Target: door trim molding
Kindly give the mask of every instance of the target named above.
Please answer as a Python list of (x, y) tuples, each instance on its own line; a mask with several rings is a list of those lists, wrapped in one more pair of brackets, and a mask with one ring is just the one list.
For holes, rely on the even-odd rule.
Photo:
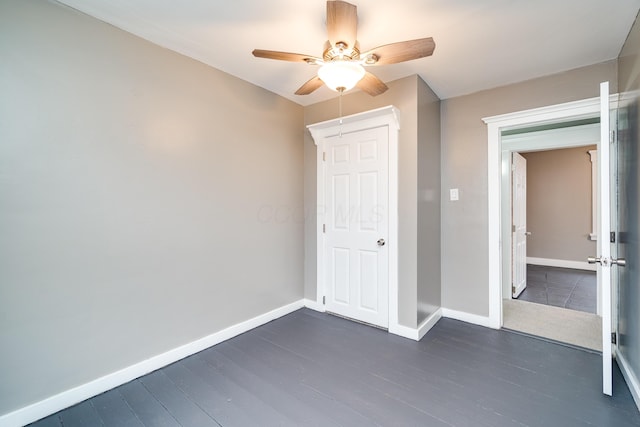
[[(498, 330), (502, 325), (502, 242), (501, 231), (502, 227), (501, 208), (501, 170), (502, 148), (501, 135), (502, 131), (522, 127), (528, 125), (538, 125), (556, 123), (573, 119), (600, 117), (600, 97), (581, 100), (488, 117), (482, 119), (487, 125), (488, 147), (488, 271), (489, 297), (489, 326)], [(616, 100), (618, 95), (611, 95), (610, 100)]]
[(398, 323), (398, 148), (400, 124), (399, 117), (399, 109), (391, 105), (385, 107), (313, 124), (307, 126), (317, 148), (316, 162), (317, 168), (317, 174), (316, 191), (317, 195), (316, 252), (317, 265), (316, 288), (316, 305), (322, 305), (322, 300), (325, 295), (324, 258), (324, 237), (323, 228), (325, 212), (325, 203), (324, 186), (325, 170), (323, 156), (325, 138), (335, 136), (342, 132), (346, 133), (384, 126), (388, 126), (389, 132), (388, 156), (389, 166), (389, 236), (388, 241), (389, 261), (388, 300), (389, 304), (388, 311), (389, 320), (388, 325), (388, 331), (397, 335), (405, 336), (404, 332), (405, 327)]

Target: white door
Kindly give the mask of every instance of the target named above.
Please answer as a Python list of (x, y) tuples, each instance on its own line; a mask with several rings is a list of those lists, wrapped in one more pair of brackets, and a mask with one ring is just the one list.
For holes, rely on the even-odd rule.
[[(601, 111), (600, 115), (601, 131), (601, 137), (598, 147), (597, 226), (597, 277), (598, 287), (601, 291), (602, 340), (603, 386), (603, 394), (612, 395), (612, 374), (611, 317), (611, 267), (612, 263), (611, 256), (611, 249), (609, 241), (610, 229), (610, 118), (609, 91), (609, 82), (603, 82), (600, 87), (600, 101)], [(595, 261), (590, 258), (590, 262)]]
[(389, 222), (388, 217), (388, 127), (384, 126), (325, 138), (325, 194), (326, 206), (324, 243), (326, 307), (327, 311), (382, 327), (388, 327), (388, 303), (389, 260), (387, 243)]
[(526, 204), (526, 159), (515, 151), (512, 155), (512, 297), (516, 298), (525, 290), (527, 283), (526, 256), (527, 239)]

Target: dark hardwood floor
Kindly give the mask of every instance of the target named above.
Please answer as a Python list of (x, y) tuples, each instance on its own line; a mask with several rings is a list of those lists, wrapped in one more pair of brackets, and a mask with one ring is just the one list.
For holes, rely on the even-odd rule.
[(37, 426), (317, 426), (343, 425), (348, 426), (640, 426), (640, 415), (618, 369), (614, 365), (614, 397), (601, 395), (601, 360), (599, 355), (504, 331), (497, 331), (444, 318), (419, 342), (414, 342), (377, 329), (307, 309), (303, 309), (51, 416), (32, 425)]

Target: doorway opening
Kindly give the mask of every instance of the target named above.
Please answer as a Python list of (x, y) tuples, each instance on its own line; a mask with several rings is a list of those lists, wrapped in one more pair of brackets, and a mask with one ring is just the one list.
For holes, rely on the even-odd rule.
[[(502, 170), (501, 165), (502, 143), (502, 132), (534, 126), (546, 126), (570, 121), (600, 117), (600, 138), (598, 142), (597, 215), (597, 233), (603, 236), (609, 236), (616, 207), (610, 204), (611, 184), (615, 187), (616, 183), (610, 179), (610, 141), (615, 141), (614, 133), (610, 132), (611, 116), (616, 114), (618, 95), (609, 93), (609, 82), (601, 82), (599, 97), (485, 118), (483, 120), (487, 125), (488, 147), (488, 234), (489, 326), (499, 329), (503, 326), (503, 284), (502, 277), (504, 248), (510, 246), (511, 234), (502, 232), (505, 216), (500, 214), (504, 206), (501, 202), (501, 190)], [(615, 277), (612, 273), (612, 266), (624, 265), (624, 261), (611, 257), (616, 255), (615, 248), (607, 239), (599, 238), (597, 242), (597, 255), (589, 258), (589, 262), (597, 263), (597, 281), (601, 289), (602, 337), (602, 392), (608, 395), (612, 395), (612, 357), (616, 347), (615, 334), (617, 319), (616, 307), (614, 305), (616, 289)]]
[[(487, 125), (488, 139), (488, 256), (489, 296), (489, 326), (498, 330), (503, 325), (502, 294), (509, 291), (510, 285), (503, 283), (504, 258), (503, 247), (511, 247), (510, 221), (504, 221), (503, 218), (510, 218), (510, 204), (501, 204), (505, 164), (502, 160), (502, 139), (508, 132), (525, 133), (536, 130), (543, 130), (556, 127), (560, 124), (592, 119), (600, 117), (601, 103), (599, 97), (582, 100), (490, 117), (483, 119)], [(538, 149), (553, 148), (553, 144), (546, 146), (539, 144)], [(512, 152), (522, 149), (515, 144), (511, 148)], [(508, 232), (503, 232), (505, 227)]]
[(592, 162), (600, 135), (599, 118), (593, 118), (558, 123), (544, 127), (518, 129), (502, 133), (502, 151), (503, 173), (501, 197), (503, 219), (503, 260), (502, 283), (503, 327), (509, 329), (596, 351), (602, 351), (601, 318), (596, 315), (599, 303), (594, 266), (587, 263), (587, 257), (596, 251), (594, 195), (595, 166)]

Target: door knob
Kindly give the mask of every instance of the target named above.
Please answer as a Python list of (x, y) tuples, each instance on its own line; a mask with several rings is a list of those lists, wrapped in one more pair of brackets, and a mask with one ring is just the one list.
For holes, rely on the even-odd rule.
[(626, 260), (624, 259), (615, 259), (604, 257), (588, 257), (587, 260), (589, 264), (594, 264), (598, 263), (604, 266), (615, 265), (622, 267), (626, 266)]
[(377, 242), (378, 246), (384, 246), (386, 242), (385, 241), (384, 239), (380, 238)]
[(531, 236), (532, 232), (528, 231), (526, 232), (525, 233), (526, 236)]

